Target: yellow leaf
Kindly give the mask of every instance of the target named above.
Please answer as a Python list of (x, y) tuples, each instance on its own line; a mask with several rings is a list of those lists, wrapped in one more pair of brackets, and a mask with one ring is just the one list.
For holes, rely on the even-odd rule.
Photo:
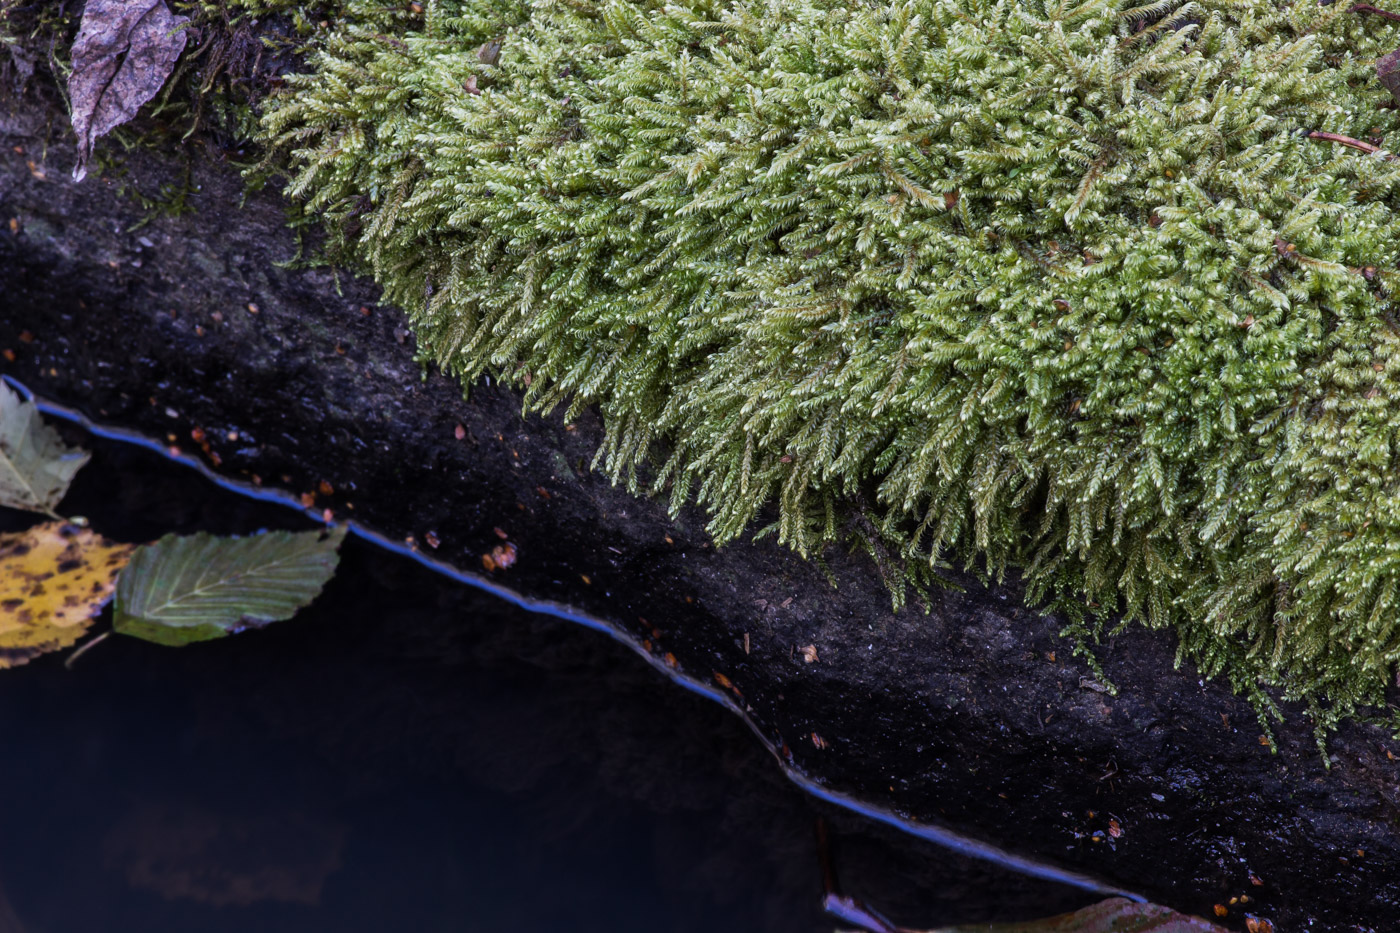
[(23, 532), (0, 535), (0, 670), (20, 665), (42, 654), (70, 646), (79, 639), (114, 592), (116, 578), (131, 556), (135, 546), (110, 542), (91, 531), (62, 522), (42, 524)]

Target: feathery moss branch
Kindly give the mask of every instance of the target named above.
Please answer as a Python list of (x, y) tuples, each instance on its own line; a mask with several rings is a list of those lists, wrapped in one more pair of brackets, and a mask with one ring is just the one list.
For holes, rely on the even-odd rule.
[(1183, 657), (1258, 697), (1261, 682), (1308, 700), (1326, 723), (1378, 700), (1400, 654), (1400, 338), (1393, 295), (1400, 244), (1400, 166), (1329, 142), (1394, 134), (1397, 118), (1371, 67), (1400, 37), (1393, 26), (1305, 0), (1078, 0), (596, 0), (438, 0), (388, 38), (367, 12), (341, 30), (265, 114), (263, 127), (292, 163), (289, 186), (412, 317), (425, 357), (467, 382), (488, 374), (523, 385), (527, 409), (600, 407), (609, 430), (599, 460), (614, 479), (706, 506), (717, 541), (734, 539), (772, 511), (780, 539), (806, 555), (849, 538), (848, 503), (860, 500), (880, 545), (924, 580), (943, 555), (1024, 574), (1033, 601), (1176, 629)]

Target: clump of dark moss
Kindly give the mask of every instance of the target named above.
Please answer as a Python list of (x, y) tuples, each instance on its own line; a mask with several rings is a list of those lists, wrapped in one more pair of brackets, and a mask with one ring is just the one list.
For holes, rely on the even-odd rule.
[(1400, 37), (1390, 24), (1310, 1), (1206, 0), (1185, 3), (769, 0), (442, 1), (387, 28), (367, 17), (336, 32), (309, 72), (272, 103), (263, 125), (295, 165), (289, 191), (330, 223), (414, 320), (425, 356), (468, 381), (487, 373), (525, 385), (528, 407), (599, 405), (609, 426), (602, 461), (634, 485), (647, 462), (651, 485), (708, 506), (719, 541), (751, 530), (773, 504), (779, 536), (804, 553), (850, 537), (852, 504), (907, 567), (928, 567), (945, 554), (1023, 571), (1033, 600), (1175, 628), (1185, 657), (1253, 692), (1264, 682), (1311, 701), (1323, 722), (1378, 701), (1400, 651), (1400, 341), (1393, 295), (1400, 244), (1400, 164), (1308, 133), (1387, 140), (1398, 127), (1372, 66)]

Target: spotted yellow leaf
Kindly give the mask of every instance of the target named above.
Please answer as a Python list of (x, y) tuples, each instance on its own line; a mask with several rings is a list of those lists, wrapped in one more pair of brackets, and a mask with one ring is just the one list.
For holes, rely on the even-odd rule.
[(42, 654), (71, 646), (83, 635), (97, 614), (114, 593), (117, 576), (129, 560), (134, 546), (110, 542), (92, 531), (59, 521), (36, 526), (26, 531), (0, 535), (0, 669), (21, 665)]

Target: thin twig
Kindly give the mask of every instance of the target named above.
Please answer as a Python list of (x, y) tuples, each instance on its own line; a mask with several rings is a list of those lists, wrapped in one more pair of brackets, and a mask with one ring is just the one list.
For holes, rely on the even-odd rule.
[(1350, 12), (1357, 13), (1367, 13), (1381, 16), (1394, 21), (1400, 21), (1400, 13), (1397, 13), (1382, 9), (1367, 3), (1358, 3), (1350, 6)]
[[(1312, 131), (1307, 134), (1308, 138), (1323, 141), (1331, 142), (1346, 146), (1371, 154), (1382, 152), (1381, 147), (1347, 136), (1334, 133), (1318, 131)], [(1387, 160), (1396, 161), (1398, 156), (1390, 153), (1384, 153)]]
[(107, 631), (100, 634), (77, 649), (67, 657), (64, 663), (65, 668), (71, 670), (78, 659), (80, 657), (92, 648), (105, 640), (110, 636), (111, 632)]

